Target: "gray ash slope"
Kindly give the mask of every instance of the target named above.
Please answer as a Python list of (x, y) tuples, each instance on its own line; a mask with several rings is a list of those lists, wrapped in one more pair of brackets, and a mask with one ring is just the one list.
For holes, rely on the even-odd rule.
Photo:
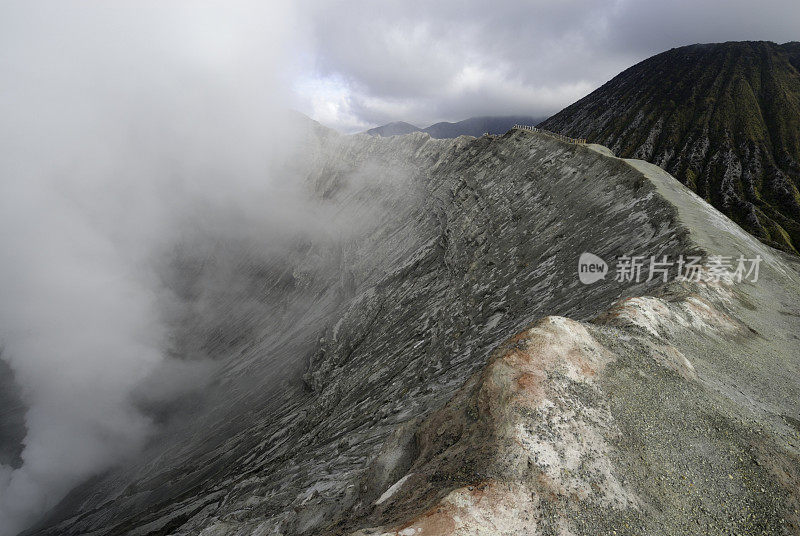
[(765, 243), (793, 253), (800, 251), (800, 70), (800, 44), (795, 42), (781, 45), (769, 42), (730, 42), (679, 47), (654, 56), (628, 69), (595, 91), (542, 123), (543, 128), (607, 146), (620, 156), (647, 160), (663, 168)]
[[(346, 137), (313, 126), (294, 171), (307, 179), (311, 195), (369, 223), (344, 240), (300, 246), (278, 269), (252, 269), (283, 306), (259, 312), (246, 337), (224, 339), (216, 381), (210, 386), (206, 409), (191, 417), (181, 431), (147, 451), (138, 464), (102, 476), (76, 490), (29, 535), (233, 535), (258, 534), (576, 534), (693, 534), (715, 526), (718, 532), (783, 534), (798, 533), (800, 356), (800, 278), (796, 261), (759, 243), (654, 165), (614, 158), (602, 147), (572, 145), (531, 132), (512, 131), (501, 137), (436, 140), (419, 133), (394, 138)], [(765, 258), (758, 284), (622, 284), (609, 280), (585, 287), (577, 280), (576, 263), (583, 250), (610, 260), (621, 255), (740, 254)], [(284, 383), (268, 383), (282, 367)]]

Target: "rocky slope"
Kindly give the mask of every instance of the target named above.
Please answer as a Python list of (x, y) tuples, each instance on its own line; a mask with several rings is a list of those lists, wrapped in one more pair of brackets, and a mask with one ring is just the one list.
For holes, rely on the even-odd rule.
[(732, 42), (681, 47), (654, 56), (628, 69), (589, 95), (542, 123), (542, 128), (605, 145), (621, 156), (647, 160), (665, 169), (755, 236), (770, 245), (795, 253), (800, 249), (800, 62), (800, 43)]
[[(243, 264), (283, 307), (256, 309), (246, 338), (227, 338), (219, 348), (221, 366), (201, 408), (181, 428), (151, 447), (139, 462), (95, 479), (76, 490), (30, 534), (46, 535), (455, 534), (588, 534), (799, 533), (800, 445), (800, 274), (795, 259), (760, 244), (660, 169), (642, 162), (617, 159), (602, 147), (572, 145), (534, 132), (512, 131), (503, 136), (436, 140), (419, 133), (394, 138), (344, 137), (314, 126), (293, 171), (306, 178), (312, 196), (363, 223), (344, 239), (304, 245), (268, 271), (262, 261)], [(587, 250), (609, 261), (623, 255), (759, 255), (764, 259), (759, 282), (618, 282), (612, 276), (587, 286), (578, 281), (577, 258)], [(269, 382), (279, 368), (287, 382)]]

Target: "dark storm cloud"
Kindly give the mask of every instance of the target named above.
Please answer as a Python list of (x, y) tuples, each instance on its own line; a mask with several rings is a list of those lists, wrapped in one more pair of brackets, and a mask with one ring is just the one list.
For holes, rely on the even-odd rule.
[(609, 50), (612, 54), (627, 51), (646, 57), (673, 47), (696, 43), (708, 43), (730, 41), (765, 40), (780, 43), (800, 40), (800, 3), (792, 0), (770, 0), (759, 2), (744, 0), (712, 0), (706, 1), (678, 0), (670, 2), (636, 1), (625, 1), (615, 10), (614, 23), (608, 36)]
[(663, 2), (652, 0), (581, 0), (521, 2), (517, 0), (483, 1), (398, 1), (344, 0), (336, 2), (314, 2), (309, 7), (310, 32), (315, 39), (312, 68), (305, 83), (298, 86), (303, 108), (323, 122), (339, 128), (352, 130), (397, 119), (425, 124), (440, 120), (454, 120), (481, 114), (549, 114), (576, 100), (634, 63), (672, 47), (701, 42), (762, 39), (783, 42), (798, 38), (796, 21), (800, 19), (800, 5), (791, 0), (772, 0), (760, 3), (724, 0)]

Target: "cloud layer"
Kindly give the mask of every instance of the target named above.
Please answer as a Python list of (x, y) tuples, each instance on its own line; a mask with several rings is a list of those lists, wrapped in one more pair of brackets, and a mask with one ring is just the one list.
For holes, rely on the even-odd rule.
[(800, 5), (790, 0), (772, 0), (759, 4), (742, 0), (723, 0), (662, 2), (655, 0), (580, 0), (519, 2), (515, 0), (483, 1), (345, 0), (306, 4), (308, 34), (314, 38), (302, 74), (296, 84), (300, 108), (322, 122), (345, 131), (355, 131), (400, 119), (424, 126), (440, 120), (458, 120), (482, 114), (512, 114), (549, 115), (581, 97), (631, 65), (661, 51), (688, 44), (734, 40), (771, 40), (781, 42), (797, 39), (796, 22), (800, 16)]

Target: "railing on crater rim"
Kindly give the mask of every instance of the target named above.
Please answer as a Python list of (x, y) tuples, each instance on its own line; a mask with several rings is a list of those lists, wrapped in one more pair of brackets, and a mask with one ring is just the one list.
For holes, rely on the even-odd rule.
[(585, 145), (587, 142), (587, 140), (582, 138), (573, 138), (559, 134), (551, 132), (546, 130), (531, 126), (515, 124), (512, 128), (512, 130), (515, 129), (525, 130), (542, 134), (558, 139), (565, 142), (570, 143), (581, 145)]

